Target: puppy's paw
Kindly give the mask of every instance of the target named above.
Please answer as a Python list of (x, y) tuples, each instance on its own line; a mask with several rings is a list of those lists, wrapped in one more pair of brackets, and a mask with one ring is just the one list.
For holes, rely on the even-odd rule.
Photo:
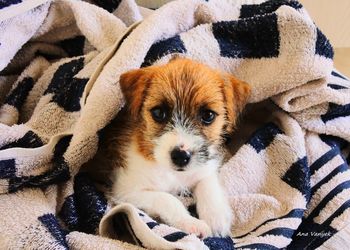
[(199, 218), (207, 223), (211, 230), (213, 236), (217, 236), (217, 237), (230, 235), (231, 231), (232, 217), (232, 211), (230, 205), (225, 202), (218, 204), (211, 204), (199, 210)]
[(194, 234), (198, 237), (202, 239), (207, 237), (210, 236), (211, 236), (211, 232), (210, 228), (205, 221), (197, 219), (191, 216), (188, 217), (183, 219), (177, 223), (176, 222), (176, 227), (190, 234)]

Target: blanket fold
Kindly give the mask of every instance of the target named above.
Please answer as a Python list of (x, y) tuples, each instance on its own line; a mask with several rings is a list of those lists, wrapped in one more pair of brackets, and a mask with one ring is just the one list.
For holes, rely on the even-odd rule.
[[(29, 9), (29, 1), (0, 5), (0, 215), (0, 245), (10, 249), (142, 249), (308, 249), (336, 247), (340, 249), (349, 244), (350, 204), (350, 156), (350, 81), (333, 67), (333, 50), (328, 40), (316, 26), (300, 3), (293, 0), (256, 0), (223, 1), (179, 0), (171, 2), (154, 11), (142, 20), (141, 12), (133, 0), (114, 1), (110, 0), (83, 1), (63, 0), (33, 2)], [(98, 183), (83, 166), (96, 154), (102, 129), (113, 119), (125, 103), (119, 85), (119, 76), (128, 70), (167, 62), (174, 57), (186, 57), (206, 64), (214, 68), (233, 74), (251, 85), (252, 93), (246, 113), (232, 138), (233, 144), (229, 146), (235, 154), (220, 168), (220, 180), (227, 191), (234, 215), (231, 236), (223, 238), (209, 237), (203, 240), (160, 222), (130, 204), (113, 204), (109, 202), (109, 183)], [(191, 211), (195, 210), (195, 201), (190, 197), (178, 197)]]

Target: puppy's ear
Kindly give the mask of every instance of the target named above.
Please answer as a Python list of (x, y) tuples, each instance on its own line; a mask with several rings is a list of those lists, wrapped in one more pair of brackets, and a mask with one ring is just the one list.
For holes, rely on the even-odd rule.
[(224, 92), (225, 98), (227, 105), (226, 107), (227, 111), (227, 117), (228, 121), (227, 128), (227, 133), (231, 133), (236, 123), (237, 118), (242, 111), (246, 104), (250, 96), (251, 90), (249, 84), (236, 78), (231, 75), (226, 75), (224, 86)]
[(136, 70), (132, 70), (125, 73), (120, 76), (120, 81), (119, 81), (121, 89), (132, 117), (137, 118), (141, 110), (147, 88), (148, 88), (151, 82), (146, 71), (143, 69), (138, 69)]

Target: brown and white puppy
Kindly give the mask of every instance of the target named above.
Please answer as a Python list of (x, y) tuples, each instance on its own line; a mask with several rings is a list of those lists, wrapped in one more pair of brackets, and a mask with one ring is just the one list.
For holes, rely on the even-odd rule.
[[(187, 59), (176, 59), (163, 66), (155, 66), (134, 70), (120, 76), (120, 86), (126, 100), (126, 106), (109, 127), (105, 138), (104, 157), (115, 170), (113, 190), (113, 199), (118, 202), (128, 202), (145, 211), (152, 216), (160, 217), (164, 222), (190, 233), (203, 237), (212, 235), (223, 236), (230, 234), (232, 215), (230, 206), (218, 179), (218, 170), (222, 162), (224, 136), (231, 133), (235, 125), (236, 118), (244, 106), (250, 93), (250, 89), (248, 85), (227, 74), (223, 74), (204, 65)], [(199, 219), (192, 217), (181, 202), (173, 195), (191, 190), (196, 200)]]

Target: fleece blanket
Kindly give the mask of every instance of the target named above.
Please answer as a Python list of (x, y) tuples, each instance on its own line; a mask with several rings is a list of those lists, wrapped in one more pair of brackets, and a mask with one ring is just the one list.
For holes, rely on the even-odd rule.
[[(350, 244), (350, 176), (349, 166), (350, 116), (350, 81), (332, 67), (333, 50), (328, 40), (315, 25), (301, 4), (293, 0), (180, 0), (169, 3), (154, 11), (142, 9), (132, 0), (97, 0), (88, 2), (71, 0), (37, 1), (22, 0), (10, 1), (0, 1), (0, 233), (0, 246), (6, 249), (277, 249), (346, 249)], [(210, 237), (202, 240), (158, 221), (130, 204), (110, 204), (108, 197), (108, 183), (97, 182), (92, 174), (84, 169), (84, 164), (95, 155), (102, 130), (115, 116), (125, 103), (118, 84), (120, 74), (131, 69), (165, 63), (174, 56), (187, 57), (235, 75), (251, 85), (252, 93), (246, 113), (232, 138), (231, 149), (234, 155), (220, 168), (220, 179), (227, 192), (233, 210), (232, 235), (224, 238)], [(196, 202), (189, 197), (179, 197), (194, 215)]]

